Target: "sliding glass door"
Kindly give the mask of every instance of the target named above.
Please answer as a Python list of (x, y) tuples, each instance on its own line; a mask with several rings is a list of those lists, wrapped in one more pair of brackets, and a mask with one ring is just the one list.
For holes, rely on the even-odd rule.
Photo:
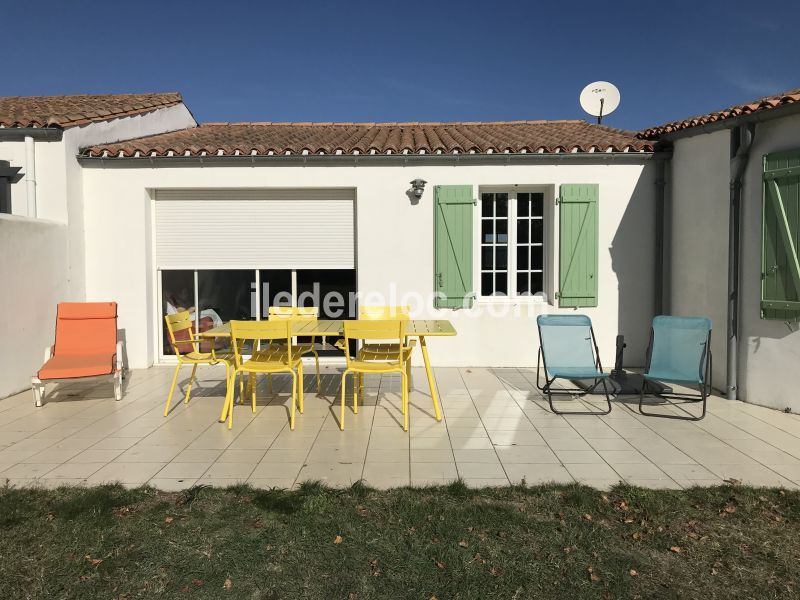
[[(231, 320), (258, 320), (268, 318), (269, 306), (318, 306), (321, 319), (348, 319), (356, 317), (356, 269), (304, 269), (300, 270), (238, 269), (158, 270), (158, 282), (161, 299), (160, 321), (162, 356), (174, 355), (164, 323), (163, 316), (187, 309), (192, 313), (196, 331), (201, 333)], [(223, 340), (218, 340), (218, 348), (227, 345)]]

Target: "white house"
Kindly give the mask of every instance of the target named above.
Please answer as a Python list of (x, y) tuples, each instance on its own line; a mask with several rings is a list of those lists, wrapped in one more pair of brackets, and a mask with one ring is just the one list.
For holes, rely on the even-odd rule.
[[(592, 316), (605, 366), (613, 364), (616, 334), (626, 335), (628, 366), (641, 366), (654, 313), (707, 314), (714, 320), (715, 386), (725, 382), (725, 294), (720, 305), (718, 264), (726, 270), (727, 221), (711, 203), (719, 200), (727, 210), (728, 138), (707, 148), (699, 141), (721, 135), (713, 132), (684, 139), (667, 127), (637, 134), (579, 121), (532, 121), (481, 123), (196, 123), (176, 94), (0, 99), (0, 156), (28, 175), (24, 138), (36, 138), (36, 211), (29, 214), (25, 180), (12, 185), (14, 217), (0, 215), (0, 243), (4, 257), (2, 277), (9, 291), (0, 299), (1, 337), (24, 342), (1, 345), (0, 396), (23, 389), (41, 361), (41, 347), (50, 342), (57, 300), (117, 300), (129, 368), (140, 368), (167, 361), (162, 324), (167, 303), (214, 310), (223, 318), (261, 318), (271, 302), (312, 302), (302, 295), (315, 289), (340, 291), (350, 312), (356, 303), (410, 303), (417, 317), (451, 319), (459, 336), (429, 342), (435, 366), (534, 366), (537, 349), (536, 314), (579, 310)], [(40, 118), (10, 120), (8, 105)], [(51, 109), (72, 103), (73, 121)], [(783, 347), (800, 340), (784, 324)], [(755, 376), (742, 376), (737, 390), (742, 398), (752, 396), (742, 382)], [(773, 371), (770, 386), (789, 386)], [(322, 312), (333, 316), (342, 306), (329, 305)], [(109, 107), (127, 103), (130, 110), (115, 112)], [(754, 242), (760, 251), (760, 228), (756, 225)], [(46, 151), (61, 157), (45, 163)], [(739, 342), (745, 349), (765, 342)], [(751, 400), (770, 405), (761, 394)]]
[[(581, 122), (522, 122), (518, 123), (402, 124), (207, 124), (173, 133), (86, 148), (79, 160), (83, 167), (87, 298), (114, 298), (120, 303), (130, 365), (146, 366), (163, 359), (162, 302), (177, 294), (176, 303), (216, 309), (223, 319), (262, 317), (277, 291), (297, 296), (316, 282), (343, 293), (358, 292), (366, 303), (411, 303), (417, 316), (449, 318), (456, 326), (459, 336), (432, 344), (437, 365), (523, 366), (535, 364), (537, 347), (535, 314), (580, 306), (593, 316), (610, 362), (617, 332), (629, 334), (636, 359), (641, 361), (653, 307), (655, 161), (651, 145), (623, 132)], [(555, 204), (576, 184), (588, 185), (593, 196), (569, 206)], [(420, 199), (414, 197), (409, 183), (417, 178), (428, 182)], [(583, 225), (585, 238), (562, 238), (561, 232)], [(434, 302), (434, 292), (448, 293), (446, 301)], [(125, 261), (108, 249), (124, 247)]]

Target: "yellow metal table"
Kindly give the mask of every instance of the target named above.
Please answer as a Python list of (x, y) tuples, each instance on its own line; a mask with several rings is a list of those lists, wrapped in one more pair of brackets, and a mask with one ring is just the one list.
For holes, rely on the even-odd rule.
[[(426, 337), (433, 337), (456, 336), (456, 330), (448, 320), (425, 320), (409, 319), (406, 324), (406, 336), (419, 338), (425, 368), (431, 394), (436, 420), (441, 421), (442, 417), (435, 380), (429, 357), (426, 341)], [(342, 320), (322, 320), (295, 321), (292, 326), (292, 334), (301, 337), (344, 337), (344, 326)], [(201, 335), (209, 337), (230, 337), (230, 324), (226, 323), (220, 326), (205, 331)]]

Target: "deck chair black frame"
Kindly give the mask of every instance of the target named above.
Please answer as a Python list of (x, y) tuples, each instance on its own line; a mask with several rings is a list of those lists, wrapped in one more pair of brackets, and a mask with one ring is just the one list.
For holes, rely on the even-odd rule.
[[(608, 415), (612, 409), (607, 380), (609, 375), (603, 372), (602, 366), (599, 356), (599, 351), (590, 318), (584, 315), (540, 315), (537, 319), (540, 343), (537, 360), (536, 386), (542, 393), (547, 395), (548, 403), (552, 412), (559, 415)], [(572, 320), (577, 324), (588, 328), (590, 333), (591, 347), (594, 368), (596, 372), (586, 377), (570, 377), (569, 374), (558, 369), (548, 370), (546, 351), (544, 347), (544, 338), (542, 332), (542, 324), (549, 326), (556, 326), (559, 321), (565, 323)], [(559, 411), (554, 407), (552, 397), (561, 395), (578, 396), (584, 396), (593, 393), (602, 384), (607, 405), (607, 409), (602, 411)], [(594, 384), (584, 388), (552, 388), (553, 384), (557, 379), (578, 380), (594, 380)], [(540, 367), (544, 365), (544, 385), (540, 385)], [(548, 378), (548, 373), (552, 373), (552, 377)]]
[[(700, 394), (674, 393), (659, 393), (654, 386), (648, 391), (648, 384), (654, 381), (685, 384), (694, 383), (681, 379), (672, 379), (665, 377), (650, 376), (655, 335), (655, 328), (651, 326), (649, 342), (647, 352), (647, 363), (643, 379), (642, 388), (640, 392), (638, 407), (640, 413), (647, 416), (681, 420), (698, 421), (705, 417), (707, 409), (707, 397), (711, 394), (712, 384), (712, 369), (713, 359), (711, 349), (711, 329), (709, 320), (703, 319), (709, 322), (708, 328), (703, 349), (698, 367), (698, 375), (702, 374), (702, 381), (696, 383)], [(669, 403), (687, 413), (687, 416), (668, 414), (662, 414), (645, 411), (643, 407), (645, 394), (665, 400), (682, 400), (687, 401), (677, 404)], [(702, 402), (702, 410), (700, 415), (694, 415), (683, 409), (682, 405), (688, 403), (694, 403)], [(655, 317), (654, 322), (658, 319), (668, 318), (670, 317)], [(691, 319), (684, 317), (673, 317), (677, 319)]]

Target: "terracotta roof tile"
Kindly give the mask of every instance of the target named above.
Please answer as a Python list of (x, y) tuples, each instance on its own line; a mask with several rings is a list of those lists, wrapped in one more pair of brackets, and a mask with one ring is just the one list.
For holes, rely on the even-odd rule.
[(641, 139), (655, 140), (664, 135), (687, 129), (758, 112), (770, 110), (782, 106), (800, 102), (800, 89), (795, 89), (779, 94), (765, 97), (746, 103), (733, 106), (729, 108), (685, 119), (664, 124), (641, 131), (636, 135)]
[(206, 123), (194, 128), (86, 148), (81, 154), (96, 157), (168, 156), (170, 152), (175, 156), (210, 154), (234, 155), (238, 152), (249, 156), (254, 149), (257, 155), (315, 154), (367, 154), (438, 153), (570, 152), (574, 149), (579, 152), (652, 152), (655, 146), (650, 142), (636, 138), (635, 133), (580, 121), (506, 121), (501, 122), (427, 123)]
[(0, 127), (52, 127), (67, 128), (110, 119), (139, 114), (179, 104), (183, 101), (180, 93), (146, 93), (144, 94), (114, 94), (92, 95), (50, 96), (0, 97)]

